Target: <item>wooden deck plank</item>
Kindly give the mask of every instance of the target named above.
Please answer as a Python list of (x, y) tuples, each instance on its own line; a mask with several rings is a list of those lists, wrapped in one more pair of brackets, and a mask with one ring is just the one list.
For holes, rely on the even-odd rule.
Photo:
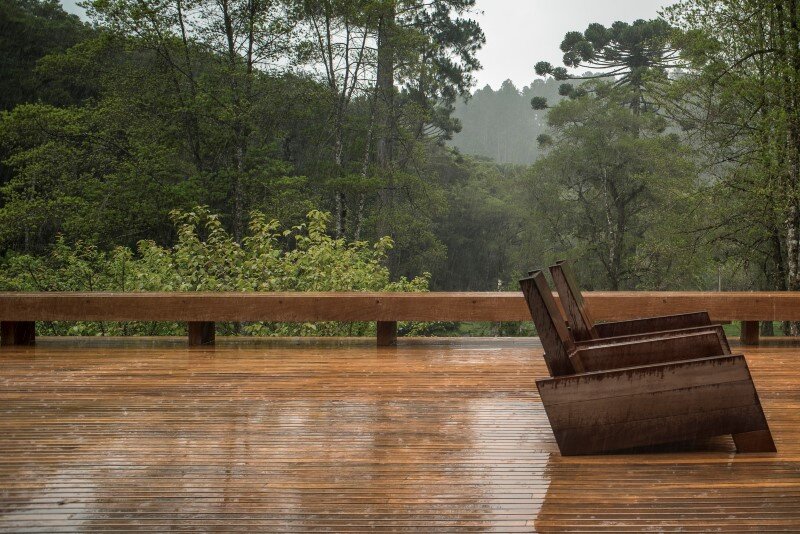
[(398, 347), (376, 348), (367, 340), (221, 340), (215, 349), (180, 347), (181, 341), (131, 339), (120, 341), (41, 338), (37, 347), (0, 348), (0, 531), (50, 532), (159, 529), (364, 532), (377, 530), (415, 532), (454, 531), (539, 532), (558, 531), (797, 531), (800, 527), (800, 382), (796, 369), (798, 348), (775, 346), (743, 349), (780, 452), (736, 456), (731, 438), (708, 440), (698, 452), (657, 449), (647, 454), (561, 458), (533, 381), (546, 373), (537, 342), (530, 340), (403, 340)]

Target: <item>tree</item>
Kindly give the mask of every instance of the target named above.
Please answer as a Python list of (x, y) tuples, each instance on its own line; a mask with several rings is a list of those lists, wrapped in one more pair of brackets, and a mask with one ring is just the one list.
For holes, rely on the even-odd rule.
[[(293, 30), (297, 23), (285, 2), (269, 0), (202, 0), (188, 3), (184, 0), (144, 3), (133, 0), (96, 0), (89, 3), (88, 13), (105, 27), (136, 43), (137, 47), (151, 51), (161, 63), (173, 87), (174, 96), (184, 111), (183, 123), (189, 146), (199, 167), (203, 169), (209, 144), (224, 150), (215, 154), (224, 158), (221, 166), (212, 170), (219, 179), (229, 181), (234, 234), (240, 238), (244, 230), (244, 218), (247, 208), (245, 194), (247, 178), (255, 169), (251, 151), (256, 140), (258, 113), (257, 97), (263, 90), (263, 73), (277, 68), (281, 61), (293, 61), (292, 52), (297, 48)], [(223, 136), (216, 139), (204, 138), (200, 123), (204, 114), (224, 127)]]
[[(556, 80), (612, 78), (616, 86), (629, 86), (628, 105), (637, 112), (646, 110), (650, 104), (646, 97), (646, 86), (649, 81), (666, 79), (668, 69), (679, 66), (679, 52), (671, 41), (673, 30), (664, 19), (643, 20), (639, 19), (630, 24), (618, 20), (608, 28), (598, 23), (591, 23), (584, 32), (572, 31), (566, 34), (561, 44), (561, 49), (564, 53), (563, 62), (566, 67), (598, 70), (595, 74), (576, 76), (570, 75), (565, 67), (556, 67), (545, 61), (536, 63), (535, 70), (538, 75), (552, 75)], [(565, 84), (560, 91), (562, 95), (580, 94), (581, 89)], [(547, 105), (540, 101), (537, 106)]]
[[(405, 203), (398, 201), (408, 184), (417, 182), (425, 163), (418, 158), (427, 152), (426, 143), (440, 143), (459, 128), (451, 116), (456, 97), (467, 93), (472, 83), (471, 72), (480, 67), (474, 55), (485, 40), (476, 22), (463, 17), (475, 0), (439, 0), (428, 3), (368, 0), (357, 2), (338, 2), (330, 0), (303, 0), (301, 12), (310, 35), (312, 65), (329, 87), (334, 103), (330, 131), (332, 135), (330, 182), (334, 191), (335, 232), (343, 236), (349, 227), (352, 235), (358, 237), (369, 223), (365, 214), (371, 204), (390, 216), (383, 219), (375, 230), (379, 234), (390, 233), (400, 242), (404, 239), (395, 232), (394, 218), (404, 218)], [(344, 120), (347, 108), (353, 111), (350, 123)], [(417, 176), (409, 176), (411, 169)]]
[[(376, 89), (378, 100), (378, 132), (376, 160), (381, 168), (387, 169), (399, 155), (394, 152), (398, 144), (405, 145), (403, 153), (406, 162), (414, 146), (402, 138), (401, 126), (405, 122), (410, 128), (405, 132), (413, 142), (431, 136), (435, 139), (447, 139), (458, 126), (449, 119), (456, 96), (465, 96), (473, 83), (472, 72), (480, 68), (476, 55), (486, 39), (476, 21), (464, 17), (475, 6), (475, 0), (435, 0), (428, 2), (391, 0), (380, 3), (378, 15)], [(402, 101), (397, 101), (397, 85), (404, 89)]]
[(639, 278), (654, 268), (647, 259), (648, 233), (665, 221), (673, 210), (682, 211), (687, 192), (693, 189), (693, 170), (689, 152), (674, 134), (665, 133), (667, 121), (651, 112), (635, 112), (626, 105), (632, 89), (601, 84), (591, 88), (603, 97), (588, 95), (563, 101), (549, 111), (548, 123), (554, 134), (553, 143), (547, 150), (547, 154), (532, 167), (529, 178), (530, 197), (535, 209), (537, 225), (544, 223), (551, 234), (549, 241), (553, 243), (551, 253), (571, 251), (592, 280), (602, 280), (599, 286), (614, 290), (636, 286)]
[(293, 176), (293, 166), (281, 158), (279, 130), (291, 122), (300, 136), (298, 116), (315, 112), (314, 85), (296, 78), (255, 76), (254, 99), (248, 121), (252, 128), (244, 171), (237, 171), (232, 148), (236, 141), (232, 126), (229, 99), (218, 98), (218, 62), (192, 46), (190, 59), (196, 67), (196, 100), (182, 72), (164, 58), (166, 53), (175, 58), (172, 47), (161, 53), (137, 39), (105, 32), (66, 51), (41, 59), (36, 73), (90, 95), (77, 106), (63, 108), (41, 104), (19, 106), (0, 118), (0, 145), (10, 177), (2, 190), (0, 248), (43, 250), (59, 232), (71, 239), (85, 239), (102, 246), (131, 245), (147, 237), (167, 244), (174, 237), (168, 217), (170, 210), (205, 203), (226, 214), (232, 223), (235, 206), (232, 184), (239, 180), (245, 209), (261, 208), (288, 221), (296, 220), (315, 203), (304, 178)]
[(485, 37), (477, 21), (463, 17), (476, 3), (472, 0), (443, 1), (432, 2), (427, 9), (417, 9), (408, 13), (410, 26), (427, 38), (418, 45), (418, 74), (407, 79), (405, 87), (410, 99), (418, 108), (419, 117), (413, 131), (415, 139), (432, 138), (438, 141), (450, 139), (453, 133), (460, 129), (460, 125), (450, 118), (456, 98), (466, 96), (474, 83), (472, 73), (482, 68), (476, 55), (485, 43)]
[[(743, 209), (733, 214), (720, 205), (720, 216), (715, 222), (719, 238), (727, 243), (733, 254), (745, 265), (751, 261), (762, 266), (762, 279), (774, 289), (800, 290), (800, 88), (800, 5), (792, 0), (761, 2), (746, 0), (693, 0), (680, 3), (666, 11), (671, 21), (683, 31), (683, 55), (690, 67), (664, 98), (676, 118), (707, 151), (709, 172), (715, 177), (719, 198), (734, 199)], [(792, 333), (800, 333), (799, 325), (793, 325)], [(736, 235), (734, 227), (745, 230)]]
[[(467, 100), (461, 100), (456, 103), (453, 118), (461, 124), (462, 129), (453, 135), (453, 139), (447, 143), (465, 154), (493, 158), (497, 163), (531, 164), (539, 157), (540, 152), (535, 139), (546, 132), (546, 112), (540, 111), (530, 112), (530, 102), (532, 98), (541, 98), (556, 103), (563, 98), (558, 93), (559, 83), (552, 79), (537, 79), (528, 86), (519, 89), (508, 79), (495, 91), (488, 85), (478, 90)], [(580, 83), (577, 81), (570, 81), (566, 83)]]
[(521, 179), (526, 169), (522, 166), (496, 165), (489, 161), (470, 157), (460, 159), (452, 169), (454, 186), (448, 189), (447, 208), (437, 220), (439, 234), (447, 248), (447, 258), (436, 278), (438, 290), (498, 291), (498, 286), (502, 289), (517, 289), (516, 281), (524, 266), (518, 265), (518, 253), (521, 248), (527, 248), (521, 237), (521, 231), (530, 214), (528, 206), (518, 200), (523, 192)]
[[(471, 73), (480, 67), (475, 55), (485, 40), (480, 27), (466, 17), (474, 5), (475, 0), (434, 0), (429, 2), (387, 0), (379, 2), (377, 45), (375, 137), (374, 174), (381, 184), (374, 199), (374, 208), (381, 216), (373, 220), (375, 234), (392, 236), (398, 244), (416, 241), (424, 236), (432, 249), (441, 247), (441, 241), (435, 238), (434, 219), (445, 199), (436, 182), (436, 174), (426, 164), (426, 159), (439, 150), (433, 146), (443, 143), (459, 127), (451, 118), (454, 95), (465, 95), (472, 82)], [(399, 257), (402, 246), (397, 247), (390, 258), (392, 269), (416, 260), (413, 256)], [(443, 254), (436, 254), (437, 262), (443, 258)]]
[[(335, 197), (335, 234), (340, 237), (345, 235), (347, 219), (347, 175), (351, 175), (345, 167), (346, 162), (345, 131), (349, 108), (354, 97), (371, 94), (370, 85), (375, 62), (372, 45), (375, 25), (371, 1), (356, 2), (328, 0), (304, 0), (301, 5), (302, 17), (308, 27), (312, 62), (320, 69), (333, 101), (330, 129), (333, 139), (332, 147), (333, 175), (331, 179)], [(370, 128), (366, 145), (364, 160), (368, 159), (368, 152), (372, 134)], [(362, 176), (366, 177), (368, 162), (361, 166)], [(360, 228), (363, 207), (358, 212)], [(374, 114), (374, 102), (370, 103), (371, 114)], [(357, 228), (355, 235), (361, 234)]]
[(34, 101), (43, 94), (43, 87), (33, 71), (38, 60), (49, 54), (64, 51), (92, 34), (92, 30), (76, 16), (65, 12), (57, 0), (0, 0), (0, 111), (12, 109), (17, 104)]

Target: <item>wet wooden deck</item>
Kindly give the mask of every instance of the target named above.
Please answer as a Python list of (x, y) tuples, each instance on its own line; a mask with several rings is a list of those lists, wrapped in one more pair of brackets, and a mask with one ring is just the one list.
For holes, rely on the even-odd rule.
[(533, 381), (546, 373), (536, 341), (473, 340), (402, 342), (399, 348), (374, 348), (370, 340), (347, 342), (221, 342), (217, 349), (187, 349), (177, 342), (41, 340), (37, 347), (0, 349), (0, 531), (205, 530), (278, 531), (587, 531), (800, 530), (800, 348), (768, 346), (745, 351), (780, 453), (736, 456), (729, 438), (706, 442), (702, 451), (618, 456), (561, 458), (558, 453)]

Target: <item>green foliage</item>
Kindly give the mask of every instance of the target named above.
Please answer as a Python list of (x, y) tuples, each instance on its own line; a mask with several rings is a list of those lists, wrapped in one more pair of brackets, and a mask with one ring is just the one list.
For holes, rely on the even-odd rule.
[(542, 110), (547, 109), (548, 106), (546, 98), (537, 96), (531, 98), (531, 108), (534, 110)]
[(528, 177), (528, 197), (535, 212), (536, 227), (529, 230), (530, 243), (541, 239), (543, 265), (563, 254), (575, 260), (582, 275), (594, 289), (661, 288), (690, 285), (693, 264), (681, 260), (698, 257), (689, 240), (681, 236), (679, 219), (686, 226), (692, 225), (693, 193), (698, 189), (690, 149), (682, 144), (676, 135), (665, 132), (666, 120), (652, 113), (637, 113), (625, 105), (627, 88), (596, 87), (596, 91), (607, 95), (603, 98), (589, 95), (572, 100), (565, 100), (549, 111), (548, 122), (555, 135), (546, 155), (533, 166)]
[(447, 139), (459, 129), (457, 122), (450, 117), (453, 105), (459, 96), (466, 96), (474, 82), (473, 73), (482, 68), (476, 54), (485, 43), (485, 36), (478, 23), (468, 16), (476, 5), (476, 0), (439, 0), (427, 3), (407, 0), (394, 0), (383, 4), (392, 7), (397, 15), (394, 37), (389, 42), (394, 45), (394, 52), (399, 58), (405, 56), (406, 60), (396, 71), (400, 76), (404, 86), (398, 105), (409, 107), (408, 113), (422, 115), (435, 132), (435, 136), (441, 139)]
[(800, 131), (800, 4), (787, 0), (768, 2), (745, 0), (738, 1), (685, 0), (667, 9), (664, 16), (681, 31), (680, 42), (687, 68), (662, 96), (660, 104), (697, 144), (705, 147), (702, 163), (709, 178), (708, 209), (703, 238), (714, 246), (714, 256), (721, 269), (742, 289), (799, 290), (800, 283)]
[[(102, 98), (79, 107), (59, 107), (43, 104), (25, 104), (0, 117), (0, 153), (6, 153), (4, 164), (11, 175), (0, 190), (0, 248), (34, 251), (43, 249), (59, 233), (71, 240), (91, 241), (107, 249), (118, 244), (134, 247), (141, 238), (168, 244), (173, 237), (168, 213), (174, 208), (187, 209), (197, 203), (208, 204), (216, 211), (226, 214), (229, 222), (234, 218), (234, 183), (243, 200), (241, 208), (258, 209), (285, 220), (299, 221), (304, 213), (318, 204), (306, 177), (298, 176), (291, 164), (279, 158), (273, 127), (257, 130), (259, 144), (250, 146), (240, 165), (231, 160), (231, 135), (219, 126), (226, 110), (207, 105), (202, 120), (192, 120), (191, 132), (185, 131), (186, 111), (160, 77), (144, 82), (146, 90), (130, 87), (118, 80), (151, 76), (149, 60), (140, 65), (114, 64), (95, 80)], [(112, 61), (121, 53), (113, 39), (72, 49), (69, 55), (43, 63), (51, 73), (78, 64)], [(265, 82), (264, 90), (278, 98), (291, 80), (278, 79)], [(254, 115), (266, 122), (265, 115)], [(292, 120), (288, 110), (284, 119)]]
[(448, 208), (437, 221), (437, 226), (448, 251), (446, 264), (434, 272), (438, 281), (437, 288), (444, 290), (496, 291), (517, 289), (516, 280), (521, 268), (514, 263), (518, 250), (523, 244), (520, 238), (520, 231), (530, 213), (520, 202), (524, 167), (507, 165), (499, 166), (485, 160), (465, 158), (461, 163), (456, 185), (450, 189), (447, 202)]
[(91, 31), (88, 25), (81, 22), (77, 16), (66, 13), (58, 0), (0, 0), (0, 111), (9, 110), (16, 105), (37, 97), (49, 97), (49, 88), (35, 75), (34, 68), (38, 60), (46, 55), (64, 51), (90, 35)]
[[(543, 77), (520, 89), (509, 81), (468, 94), (485, 36), (472, 18), (475, 0), (325, 0), (142, 2), (135, 0), (87, 1), (91, 28), (49, 0), (0, 0), (0, 215), (0, 257), (4, 257), (3, 287), (51, 290), (350, 290), (423, 288), (414, 275), (429, 271), (432, 290), (517, 290), (516, 279), (529, 268), (563, 257), (576, 259), (582, 284), (587, 288), (704, 289), (800, 289), (800, 73), (800, 7), (788, 0), (686, 0), (664, 12), (669, 19), (596, 25), (563, 37), (564, 67), (539, 62), (534, 69)], [(82, 325), (52, 325), (53, 332), (176, 333), (180, 325)], [(518, 325), (403, 325), (408, 333), (520, 333)], [(226, 325), (225, 330), (254, 333), (314, 333), (313, 325)], [(319, 333), (364, 333), (369, 325), (319, 325)], [(317, 210), (333, 213), (329, 223)]]
[[(219, 216), (201, 207), (185, 212), (172, 212), (178, 238), (174, 247), (165, 248), (152, 241), (140, 241), (135, 253), (124, 246), (106, 252), (84, 242), (70, 244), (62, 237), (58, 237), (48, 256), (9, 255), (0, 272), (0, 290), (15, 291), (285, 291), (427, 291), (429, 275), (391, 282), (386, 264), (387, 253), (393, 245), (390, 238), (382, 238), (373, 244), (331, 238), (327, 232), (330, 214), (312, 210), (304, 223), (287, 228), (255, 211), (251, 216), (248, 233), (239, 244), (223, 226)], [(366, 335), (375, 327), (370, 324), (275, 324), (255, 323), (242, 326), (241, 333), (255, 335)], [(79, 323), (75, 325), (53, 324), (45, 328), (45, 333), (94, 335), (141, 334), (181, 334), (184, 326), (176, 324), (131, 324), (113, 325)], [(229, 325), (223, 330), (230, 331), (238, 327)]]
[(127, 131), (120, 131), (115, 110), (103, 108), (59, 108), (43, 104), (25, 104), (0, 118), (0, 144), (10, 155), (5, 162), (14, 175), (0, 190), (4, 202), (0, 207), (0, 246), (21, 242), (23, 250), (40, 250), (60, 232), (72, 240), (85, 240), (110, 248), (117, 244), (134, 244), (138, 239), (150, 238), (164, 241), (168, 235), (161, 232), (169, 226), (168, 211), (176, 207), (188, 207), (190, 198), (197, 196), (198, 180), (186, 179), (185, 168), (175, 159), (163, 137), (139, 131), (129, 124)]

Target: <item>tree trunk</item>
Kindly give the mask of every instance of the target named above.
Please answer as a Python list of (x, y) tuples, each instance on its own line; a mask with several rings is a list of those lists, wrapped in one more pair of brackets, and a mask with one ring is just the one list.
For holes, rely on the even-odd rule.
[[(371, 150), (375, 121), (375, 95), (373, 95), (372, 101), (370, 107), (370, 117), (365, 144), (361, 173), (362, 179), (365, 183), (368, 176)], [(356, 223), (353, 237), (355, 241), (360, 241), (364, 217), (364, 211), (366, 199), (366, 193), (363, 189), (359, 195), (356, 217)]]
[[(783, 38), (782, 48), (791, 59), (790, 67), (784, 75), (784, 107), (788, 119), (787, 130), (787, 190), (789, 202), (788, 213), (786, 218), (787, 262), (787, 290), (796, 291), (800, 289), (800, 213), (798, 197), (800, 186), (800, 107), (797, 84), (800, 80), (800, 32), (798, 21), (797, 0), (788, 0), (787, 4), (789, 32), (781, 32)], [(791, 335), (795, 336), (800, 335), (800, 323), (793, 322), (790, 329)]]
[(224, 31), (226, 39), (227, 48), (229, 73), (228, 73), (232, 96), (232, 112), (233, 116), (232, 127), (234, 133), (235, 145), (234, 154), (235, 176), (233, 186), (233, 230), (235, 241), (241, 241), (244, 231), (244, 198), (242, 178), (244, 172), (247, 142), (247, 137), (243, 123), (242, 100), (241, 89), (237, 79), (237, 66), (238, 54), (235, 42), (235, 35), (234, 24), (228, 0), (221, 0), (219, 5), (222, 10)]
[(377, 164), (383, 168), (389, 168), (394, 158), (394, 79), (395, 59), (393, 39), (396, 21), (396, 7), (393, 1), (380, 19), (378, 29), (378, 51), (376, 85), (378, 102), (379, 132), (376, 151)]
[[(376, 162), (383, 174), (386, 183), (380, 192), (380, 199), (387, 214), (391, 213), (395, 202), (395, 186), (392, 167), (395, 156), (394, 151), (395, 122), (394, 113), (394, 82), (395, 56), (393, 39), (396, 22), (396, 6), (394, 0), (390, 0), (390, 4), (380, 18), (378, 28), (378, 44), (376, 86), (376, 124), (377, 128), (376, 157)], [(382, 235), (393, 235), (389, 216), (380, 217), (377, 230)]]
[[(336, 238), (344, 238), (347, 215), (346, 198), (345, 191), (337, 190), (335, 194), (335, 234)], [(343, 159), (343, 149), (342, 128), (340, 124), (335, 124), (334, 158), (336, 177), (337, 179), (341, 178)], [(337, 123), (340, 121), (337, 118)]]
[(200, 128), (198, 119), (195, 109), (198, 101), (197, 92), (197, 85), (194, 73), (194, 67), (191, 60), (189, 39), (187, 34), (184, 14), (181, 0), (177, 0), (176, 4), (177, 14), (180, 30), (184, 64), (184, 70), (189, 82), (190, 98), (189, 109), (185, 112), (185, 119), (188, 136), (188, 142), (196, 165), (199, 170), (203, 170), (203, 159), (201, 153), (201, 147)]

